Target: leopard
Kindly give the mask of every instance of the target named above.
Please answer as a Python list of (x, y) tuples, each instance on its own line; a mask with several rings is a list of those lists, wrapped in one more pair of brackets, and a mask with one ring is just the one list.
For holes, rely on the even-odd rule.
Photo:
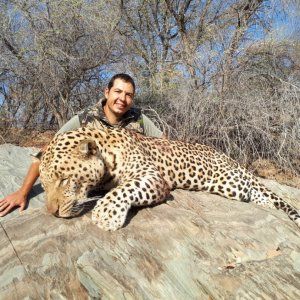
[[(78, 216), (84, 211), (85, 204), (92, 200), (96, 203), (91, 212), (92, 222), (102, 229), (108, 231), (114, 231), (124, 226), (130, 208), (136, 206), (148, 206), (160, 204), (167, 198), (172, 190), (179, 189), (208, 192), (222, 196), (229, 199), (245, 202), (252, 202), (263, 207), (281, 209), (300, 227), (300, 216), (296, 209), (263, 185), (259, 179), (237, 162), (222, 152), (206, 145), (162, 138), (149, 137), (120, 128), (114, 128), (98, 129), (86, 127), (56, 135), (43, 152), (40, 158), (40, 179), (46, 195), (46, 206), (49, 213), (61, 218), (70, 218)], [(103, 197), (90, 197), (90, 192), (99, 188), (106, 191)]]

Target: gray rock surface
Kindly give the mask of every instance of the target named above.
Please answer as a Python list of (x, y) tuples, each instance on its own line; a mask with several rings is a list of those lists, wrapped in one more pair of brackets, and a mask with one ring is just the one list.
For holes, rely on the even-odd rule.
[[(166, 202), (158, 206), (132, 210), (125, 227), (115, 232), (103, 232), (90, 222), (90, 213), (74, 219), (59, 219), (48, 214), (45, 209), (42, 188), (37, 183), (27, 208), (21, 215), (17, 209), (10, 214), (0, 219), (0, 299), (252, 299), (300, 299), (300, 230), (283, 212), (261, 208), (251, 204), (234, 202), (215, 195), (198, 192), (174, 191)], [(3, 144), (0, 148), (0, 198), (15, 190), (22, 181), (31, 161), (29, 156), (34, 150)], [(300, 191), (265, 179), (264, 183), (300, 210)]]

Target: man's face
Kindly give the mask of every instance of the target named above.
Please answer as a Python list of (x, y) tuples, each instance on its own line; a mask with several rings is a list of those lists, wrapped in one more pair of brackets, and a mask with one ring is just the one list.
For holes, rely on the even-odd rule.
[(113, 85), (109, 91), (107, 87), (105, 91), (105, 96), (107, 100), (106, 104), (105, 105), (111, 112), (117, 116), (121, 116), (125, 114), (133, 105), (134, 89), (131, 83), (123, 81), (122, 79), (115, 79)]

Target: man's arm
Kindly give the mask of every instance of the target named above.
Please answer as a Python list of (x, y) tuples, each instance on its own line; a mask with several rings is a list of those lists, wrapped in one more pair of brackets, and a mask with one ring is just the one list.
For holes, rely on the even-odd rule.
[(81, 127), (78, 115), (75, 115), (67, 122), (62, 126), (56, 134), (56, 135), (59, 134), (69, 131), (71, 131), (79, 128), (80, 127)]
[(144, 114), (142, 115), (143, 119), (144, 133), (147, 137), (148, 136), (160, 138), (167, 138), (167, 137), (161, 130), (157, 128), (153, 122), (145, 115)]

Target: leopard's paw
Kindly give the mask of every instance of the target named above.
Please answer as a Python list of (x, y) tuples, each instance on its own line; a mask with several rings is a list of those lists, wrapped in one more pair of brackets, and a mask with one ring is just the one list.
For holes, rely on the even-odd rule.
[(93, 223), (97, 225), (100, 228), (107, 231), (114, 231), (122, 227), (125, 222), (128, 209), (124, 207), (118, 207), (114, 204), (112, 203), (109, 203), (105, 204), (97, 204), (92, 213), (92, 219)]

